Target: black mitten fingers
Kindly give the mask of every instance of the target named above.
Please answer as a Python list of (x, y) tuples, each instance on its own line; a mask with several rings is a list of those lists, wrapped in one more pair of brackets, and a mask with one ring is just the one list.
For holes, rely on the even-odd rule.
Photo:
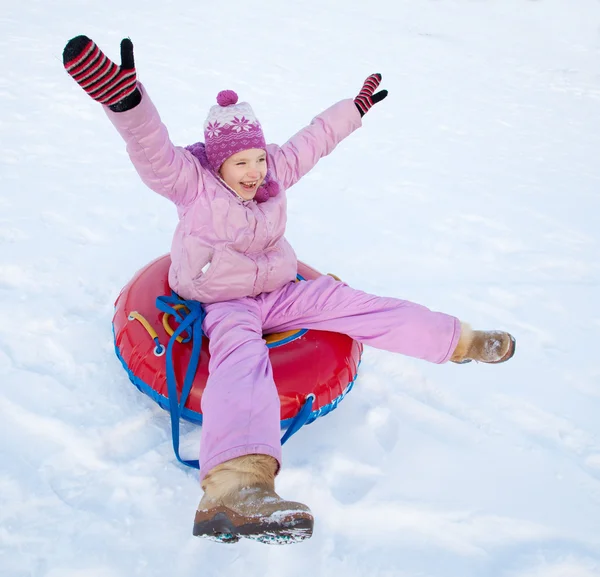
[(388, 90), (383, 90), (374, 94), (371, 99), (372, 99), (373, 104), (375, 104), (386, 98), (388, 94)]
[(65, 47), (63, 51), (63, 63), (66, 67), (68, 62), (72, 61), (79, 57), (91, 41), (87, 36), (81, 35), (70, 40)]
[(120, 49), (121, 47), (121, 68), (126, 70), (135, 69), (134, 61), (133, 48), (133, 42), (128, 38), (126, 38), (121, 41)]

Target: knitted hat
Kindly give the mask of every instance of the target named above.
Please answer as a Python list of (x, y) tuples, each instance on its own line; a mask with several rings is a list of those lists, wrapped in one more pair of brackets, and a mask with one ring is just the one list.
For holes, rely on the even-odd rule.
[(224, 161), (231, 156), (241, 151), (254, 148), (266, 150), (266, 145), (261, 126), (249, 104), (245, 102), (238, 103), (238, 95), (232, 90), (220, 91), (217, 97), (217, 105), (212, 107), (204, 124), (205, 148), (208, 160), (214, 171), (218, 172)]

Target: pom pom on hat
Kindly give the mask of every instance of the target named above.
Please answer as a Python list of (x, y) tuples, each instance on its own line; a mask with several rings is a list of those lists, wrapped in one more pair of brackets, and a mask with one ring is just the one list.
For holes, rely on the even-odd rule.
[(217, 98), (217, 102), (220, 106), (224, 107), (234, 105), (238, 102), (238, 95), (232, 90), (225, 90), (218, 93)]

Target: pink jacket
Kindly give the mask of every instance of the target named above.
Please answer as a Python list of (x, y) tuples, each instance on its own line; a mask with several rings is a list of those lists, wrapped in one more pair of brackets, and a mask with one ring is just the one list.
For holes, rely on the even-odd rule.
[(173, 145), (156, 109), (141, 84), (142, 99), (139, 105), (129, 111), (116, 113), (105, 107), (106, 113), (125, 141), (130, 159), (147, 187), (175, 202), (178, 211), (179, 221), (172, 243), (169, 284), (176, 293), (185, 298), (210, 303), (256, 295), (274, 290), (295, 279), (297, 268), (295, 252), (284, 236), (286, 224), (286, 190), (312, 169), (319, 159), (332, 151), (337, 144), (362, 124), (360, 115), (352, 99), (343, 100), (322, 113), (281, 147), (271, 144), (267, 146), (267, 163), (273, 177), (278, 181), (283, 192), (265, 202), (243, 201), (237, 197), (210, 171), (202, 167), (199, 160), (187, 150)]

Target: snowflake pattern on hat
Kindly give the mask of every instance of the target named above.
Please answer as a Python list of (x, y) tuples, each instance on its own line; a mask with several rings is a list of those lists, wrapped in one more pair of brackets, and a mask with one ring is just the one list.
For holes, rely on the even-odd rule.
[(219, 122), (216, 122), (212, 123), (208, 123), (208, 124), (205, 130), (207, 138), (211, 138), (219, 136), (220, 133), (222, 128)]

